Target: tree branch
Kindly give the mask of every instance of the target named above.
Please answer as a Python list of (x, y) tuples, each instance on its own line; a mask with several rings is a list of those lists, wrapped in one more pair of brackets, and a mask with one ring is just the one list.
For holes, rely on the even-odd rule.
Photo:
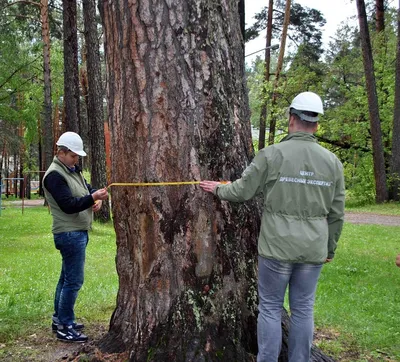
[(5, 9), (13, 5), (21, 4), (32, 5), (40, 7), (40, 3), (38, 2), (31, 1), (27, 0), (18, 0), (13, 2), (12, 2), (5, 5), (0, 11)]
[(371, 152), (371, 149), (369, 148), (364, 147), (349, 143), (338, 140), (331, 140), (321, 136), (315, 135), (315, 136), (319, 142), (320, 141), (331, 145), (336, 146), (342, 149), (354, 149), (359, 150), (365, 152)]
[(30, 62), (21, 66), (18, 68), (8, 76), (6, 80), (1, 84), (0, 85), (0, 89), (3, 88), (14, 75), (27, 66), (35, 62), (40, 56), (38, 56)]
[[(18, 92), (20, 90), (18, 89), (14, 89), (12, 92), (8, 93), (6, 97), (0, 98), (0, 102), (4, 101), (5, 100), (11, 96), (12, 95)], [(34, 76), (31, 77), (26, 80), (26, 81), (19, 85), (22, 86), (30, 81), (36, 77)]]

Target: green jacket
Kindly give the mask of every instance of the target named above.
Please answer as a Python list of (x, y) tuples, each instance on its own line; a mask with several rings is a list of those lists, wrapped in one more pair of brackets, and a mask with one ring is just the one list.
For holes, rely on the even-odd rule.
[(261, 150), (244, 172), (241, 178), (230, 184), (217, 186), (215, 193), (220, 199), (236, 202), (246, 201), (261, 193), (263, 194), (264, 206), (258, 243), (258, 253), (264, 257), (289, 262), (312, 263), (323, 263), (328, 258), (333, 258), (344, 220), (344, 208), (345, 194), (343, 170), (342, 164), (335, 155), (318, 144), (313, 134), (302, 132), (297, 132), (288, 135), (281, 143), (273, 145)]
[[(62, 211), (48, 190), (44, 187), (45, 197), (49, 205), (53, 219), (52, 232), (55, 234), (63, 232), (80, 231), (85, 231), (90, 230), (93, 218), (93, 213), (91, 207), (83, 211), (71, 214), (68, 214)], [(63, 163), (59, 161), (57, 157), (55, 156), (52, 163), (46, 172), (42, 182), (45, 183), (44, 181), (48, 174), (54, 171), (58, 172), (66, 181), (73, 197), (83, 197), (90, 194), (82, 174), (74, 172), (72, 174)]]

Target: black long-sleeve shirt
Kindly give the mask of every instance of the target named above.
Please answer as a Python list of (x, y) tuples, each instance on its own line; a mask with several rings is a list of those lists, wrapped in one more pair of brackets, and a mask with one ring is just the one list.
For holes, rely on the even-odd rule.
[[(72, 194), (67, 182), (58, 172), (54, 171), (49, 173), (46, 177), (44, 181), (44, 185), (49, 192), (52, 196), (60, 208), (64, 213), (69, 214), (77, 213), (87, 209), (95, 204), (94, 199), (91, 195), (95, 190), (85, 180), (86, 186), (91, 194), (89, 195), (82, 197), (74, 197)], [(79, 166), (75, 166), (75, 169), (69, 169), (70, 172), (81, 172)]]

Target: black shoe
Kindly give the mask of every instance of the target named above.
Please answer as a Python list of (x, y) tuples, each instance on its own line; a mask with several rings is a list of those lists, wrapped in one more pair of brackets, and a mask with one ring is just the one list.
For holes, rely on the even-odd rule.
[(61, 329), (57, 330), (57, 339), (64, 342), (80, 343), (84, 343), (88, 340), (87, 336), (75, 330), (72, 326), (68, 326), (68, 327)]
[[(53, 320), (52, 325), (52, 332), (56, 333), (58, 329), (63, 329), (63, 325), (58, 323), (55, 323)], [(72, 325), (73, 329), (77, 330), (75, 331), (80, 331), (84, 329), (84, 324), (80, 323), (75, 323), (75, 321)]]

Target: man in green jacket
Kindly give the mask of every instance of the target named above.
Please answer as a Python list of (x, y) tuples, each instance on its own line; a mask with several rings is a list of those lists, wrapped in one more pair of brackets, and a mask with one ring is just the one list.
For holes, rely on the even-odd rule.
[(279, 143), (261, 150), (244, 172), (241, 178), (230, 184), (222, 184), (212, 181), (202, 181), (199, 186), (205, 191), (213, 193), (222, 200), (241, 202), (248, 200), (262, 192), (264, 200), (264, 207), (258, 244), (258, 275), (259, 311), (257, 331), (258, 339), (258, 362), (278, 362), (281, 346), (281, 314), (286, 290), (289, 286), (290, 319), (289, 342), (289, 362), (308, 362), (310, 358), (314, 324), (313, 313), (316, 288), (322, 265), (333, 259), (344, 221), (344, 210), (345, 190), (342, 164), (335, 155), (318, 144), (313, 134), (317, 131), (318, 114), (323, 114), (323, 105), (319, 96), (311, 92), (303, 92), (296, 96), (290, 105), (289, 126), (289, 134)]

